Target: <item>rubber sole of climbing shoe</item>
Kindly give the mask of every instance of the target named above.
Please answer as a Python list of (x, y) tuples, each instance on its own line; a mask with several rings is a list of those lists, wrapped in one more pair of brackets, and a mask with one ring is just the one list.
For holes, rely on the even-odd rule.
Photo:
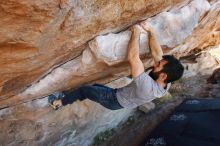
[(60, 107), (54, 105), (50, 103), (49, 102), (49, 106), (53, 108), (55, 110), (56, 110)]
[(64, 96), (64, 94), (57, 92), (54, 93), (50, 95), (49, 95), (48, 99), (48, 103), (50, 107), (51, 107), (55, 110), (59, 109), (63, 106), (62, 105), (60, 106), (56, 106), (52, 103), (56, 100), (59, 100), (63, 98)]

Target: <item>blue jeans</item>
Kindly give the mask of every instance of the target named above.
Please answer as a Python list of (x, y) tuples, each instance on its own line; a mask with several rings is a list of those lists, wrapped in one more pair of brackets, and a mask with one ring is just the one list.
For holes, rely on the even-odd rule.
[(120, 109), (123, 108), (119, 103), (116, 97), (116, 93), (117, 89), (113, 89), (109, 87), (103, 85), (97, 84), (93, 84), (95, 85), (88, 85), (82, 86), (72, 91), (68, 92), (64, 92), (64, 98), (62, 99), (62, 103), (63, 105), (72, 104), (74, 101), (79, 100), (89, 99), (96, 102), (109, 109), (114, 110)]

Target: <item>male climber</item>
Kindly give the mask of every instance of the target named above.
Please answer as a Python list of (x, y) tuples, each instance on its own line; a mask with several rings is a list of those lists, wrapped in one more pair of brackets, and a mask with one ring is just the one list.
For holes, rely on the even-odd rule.
[(78, 88), (72, 91), (68, 92), (61, 92), (49, 95), (48, 100), (50, 104), (54, 109), (58, 109), (59, 107), (64, 106), (68, 104), (72, 104), (74, 101), (79, 100), (89, 99), (96, 102), (109, 109), (114, 110), (125, 108), (133, 108), (151, 101), (156, 98), (164, 96), (169, 88), (169, 84), (174, 81), (179, 79), (182, 76), (184, 69), (181, 63), (174, 56), (168, 55), (163, 55), (162, 49), (158, 42), (154, 31), (152, 27), (148, 24), (141, 24), (142, 27), (145, 33), (148, 33), (149, 43), (150, 50), (152, 55), (155, 62), (148, 76), (148, 74), (144, 72), (144, 66), (139, 56), (139, 40), (141, 32), (141, 27), (137, 25), (133, 26), (131, 29), (132, 34), (128, 46), (128, 59), (131, 69), (131, 73), (133, 80), (131, 83), (126, 86), (121, 88), (115, 89), (102, 85), (98, 84), (90, 85), (85, 85)]

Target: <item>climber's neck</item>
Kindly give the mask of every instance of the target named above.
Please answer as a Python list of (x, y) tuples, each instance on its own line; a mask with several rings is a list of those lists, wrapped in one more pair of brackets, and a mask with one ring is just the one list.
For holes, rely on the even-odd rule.
[(165, 83), (164, 82), (164, 81), (159, 80), (155, 81), (158, 83), (160, 87), (165, 88), (166, 88), (167, 84)]

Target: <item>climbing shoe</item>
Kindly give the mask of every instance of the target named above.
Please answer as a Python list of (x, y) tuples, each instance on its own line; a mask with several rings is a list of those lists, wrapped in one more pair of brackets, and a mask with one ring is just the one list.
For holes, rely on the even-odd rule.
[(63, 106), (61, 105), (54, 105), (54, 101), (59, 100), (61, 100), (64, 96), (65, 95), (61, 92), (56, 92), (54, 93), (49, 95), (48, 98), (48, 104), (55, 110), (59, 109)]

